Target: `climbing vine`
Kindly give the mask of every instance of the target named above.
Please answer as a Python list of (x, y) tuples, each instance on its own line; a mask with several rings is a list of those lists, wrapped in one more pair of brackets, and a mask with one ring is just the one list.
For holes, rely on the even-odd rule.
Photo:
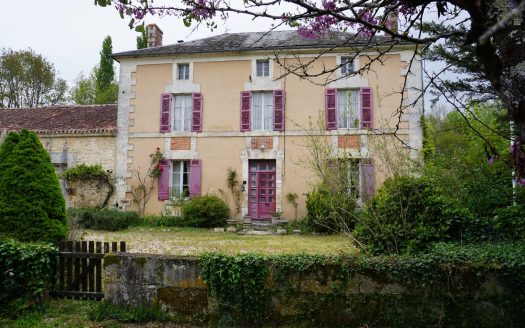
[(102, 167), (100, 164), (92, 165), (80, 164), (72, 168), (68, 169), (61, 174), (60, 173), (60, 178), (68, 182), (69, 183), (77, 181), (96, 181), (105, 184), (108, 188), (108, 192), (103, 203), (99, 208), (105, 208), (108, 206), (109, 200), (112, 195), (114, 191), (114, 187), (112, 181), (110, 173), (102, 169)]

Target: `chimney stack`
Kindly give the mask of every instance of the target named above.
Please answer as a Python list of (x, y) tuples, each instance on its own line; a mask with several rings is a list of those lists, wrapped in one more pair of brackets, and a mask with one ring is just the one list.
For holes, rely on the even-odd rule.
[(163, 33), (161, 29), (155, 24), (150, 24), (146, 26), (147, 30), (147, 48), (163, 46), (162, 45), (162, 39)]
[[(385, 27), (389, 30), (395, 33), (398, 33), (398, 18), (399, 12), (397, 8), (393, 9), (391, 9), (388, 13), (385, 19)], [(387, 32), (386, 35), (388, 35)]]

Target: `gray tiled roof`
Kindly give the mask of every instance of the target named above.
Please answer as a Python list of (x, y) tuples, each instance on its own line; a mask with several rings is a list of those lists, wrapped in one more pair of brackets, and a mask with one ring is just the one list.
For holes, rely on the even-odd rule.
[[(371, 40), (365, 37), (360, 37), (350, 33), (338, 32), (319, 38), (306, 38), (301, 36), (294, 30), (287, 31), (256, 32), (238, 33), (229, 33), (197, 40), (170, 45), (117, 53), (113, 54), (113, 58), (152, 56), (193, 54), (266, 50), (303, 49), (345, 47), (359, 47), (367, 44), (374, 45), (391, 45), (393, 42), (390, 37), (380, 36), (376, 36)], [(406, 44), (406, 42), (393, 41), (399, 44)]]

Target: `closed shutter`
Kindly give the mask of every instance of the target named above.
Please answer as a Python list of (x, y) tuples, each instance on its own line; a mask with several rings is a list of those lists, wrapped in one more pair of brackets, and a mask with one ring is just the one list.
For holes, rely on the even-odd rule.
[(274, 131), (284, 131), (285, 127), (285, 95), (283, 90), (275, 90), (273, 93), (274, 100), (274, 104), (273, 121), (274, 125), (273, 127)]
[(373, 128), (373, 109), (372, 88), (365, 87), (360, 89), (361, 103), (361, 129)]
[(326, 130), (333, 130), (337, 129), (337, 89), (326, 89), (325, 94), (325, 110)]
[(195, 132), (201, 132), (202, 130), (202, 107), (203, 103), (202, 94), (197, 92), (192, 94), (193, 105), (192, 112), (192, 128), (191, 130)]
[(169, 162), (166, 160), (162, 160), (159, 162), (160, 176), (158, 180), (158, 199), (161, 200), (165, 200), (169, 199), (169, 181), (170, 177)]
[(170, 114), (172, 105), (172, 95), (168, 93), (164, 93), (161, 95), (160, 116), (160, 132), (164, 132), (163, 133), (172, 131), (171, 130), (171, 119)]
[(374, 163), (373, 159), (361, 159), (361, 197), (363, 201), (367, 201), (371, 199), (374, 194), (375, 190), (375, 180), (374, 167)]
[(240, 131), (250, 131), (251, 129), (251, 114), (251, 105), (252, 93), (248, 91), (243, 91), (242, 93), (241, 91), (240, 113)]
[(201, 160), (190, 160), (189, 184), (189, 194), (190, 198), (201, 194)]

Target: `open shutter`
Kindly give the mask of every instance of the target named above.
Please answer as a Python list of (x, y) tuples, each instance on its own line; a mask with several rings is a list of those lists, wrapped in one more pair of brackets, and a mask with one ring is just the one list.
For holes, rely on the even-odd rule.
[(326, 119), (325, 117), (326, 125), (326, 130), (333, 130), (337, 129), (337, 89), (326, 89), (325, 94), (325, 111)]
[(192, 94), (193, 105), (192, 112), (192, 131), (197, 132), (201, 132), (202, 130), (202, 94), (197, 92)]
[(240, 131), (250, 131), (251, 129), (251, 116), (250, 118), (252, 94), (250, 91), (242, 91), (241, 93), (240, 116)]
[(360, 89), (361, 117), (361, 129), (373, 128), (372, 121), (373, 123), (373, 109), (372, 88), (365, 87)]
[(274, 106), (273, 121), (274, 125), (273, 127), (274, 131), (284, 131), (285, 127), (285, 95), (283, 90), (273, 90)]
[(169, 181), (170, 175), (169, 162), (166, 160), (162, 160), (159, 162), (160, 176), (158, 180), (158, 199), (161, 200), (168, 200), (169, 198)]
[(171, 121), (170, 114), (172, 105), (172, 95), (168, 93), (164, 93), (161, 95), (160, 116), (160, 132), (170, 132), (171, 130)]
[(375, 191), (375, 185), (374, 164), (373, 159), (361, 159), (361, 197), (363, 201), (367, 201), (371, 199)]
[(190, 160), (189, 184), (189, 194), (190, 198), (201, 194), (201, 160)]

